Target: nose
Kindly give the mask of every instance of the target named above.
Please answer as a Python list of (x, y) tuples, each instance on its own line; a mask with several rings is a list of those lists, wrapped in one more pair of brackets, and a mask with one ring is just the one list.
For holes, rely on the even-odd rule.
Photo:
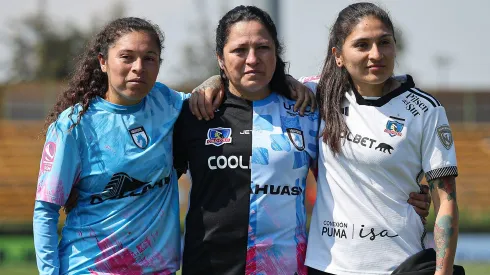
[(369, 58), (372, 60), (381, 60), (383, 58), (383, 54), (380, 50), (377, 44), (375, 43), (374, 42), (369, 52)]
[(256, 65), (258, 62), (258, 58), (256, 53), (254, 49), (250, 49), (247, 56), (246, 63), (249, 65)]
[(144, 71), (144, 67), (143, 60), (140, 58), (138, 58), (133, 62), (132, 67), (132, 72), (136, 74), (139, 74), (143, 72)]

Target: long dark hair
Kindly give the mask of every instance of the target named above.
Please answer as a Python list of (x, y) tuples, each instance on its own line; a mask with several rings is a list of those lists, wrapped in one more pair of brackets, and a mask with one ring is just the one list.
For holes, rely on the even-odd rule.
[(395, 37), (395, 31), (391, 20), (387, 12), (372, 3), (355, 3), (347, 7), (340, 12), (330, 32), (328, 50), (317, 89), (317, 98), (319, 105), (319, 110), (321, 117), (325, 122), (325, 127), (322, 133), (323, 141), (327, 144), (335, 154), (340, 153), (341, 149), (341, 136), (348, 133), (348, 128), (342, 115), (341, 108), (345, 93), (351, 89), (351, 79), (349, 74), (345, 67), (339, 68), (336, 63), (335, 57), (331, 51), (334, 47), (340, 52), (347, 37), (355, 26), (366, 16), (373, 16), (380, 20), (384, 25), (390, 29)]
[(104, 97), (108, 87), (108, 76), (101, 70), (98, 58), (99, 53), (107, 59), (109, 49), (120, 37), (131, 32), (140, 31), (148, 33), (154, 40), (162, 53), (163, 49), (164, 36), (159, 27), (144, 19), (133, 17), (127, 17), (114, 20), (106, 25), (103, 30), (96, 34), (79, 58), (74, 71), (69, 81), (68, 86), (61, 94), (58, 98), (52, 110), (46, 118), (44, 128), (44, 134), (50, 124), (56, 120), (60, 114), (67, 108), (72, 107), (69, 115), (70, 119), (74, 111), (74, 106), (79, 103), (82, 107), (82, 111), (78, 112), (77, 121), (72, 125), (70, 129), (78, 125), (83, 115), (87, 110), (91, 100), (97, 96)]
[[(220, 20), (216, 32), (216, 52), (218, 56), (223, 57), (223, 51), (224, 47), (227, 42), (230, 28), (236, 23), (244, 21), (257, 21), (265, 27), (273, 39), (276, 51), (276, 64), (275, 71), (269, 84), (269, 88), (274, 91), (291, 99), (291, 91), (286, 79), (286, 62), (284, 62), (281, 56), (283, 51), (283, 48), (278, 39), (276, 26), (268, 13), (255, 6), (246, 6), (240, 5), (227, 12)], [(228, 88), (228, 80), (223, 69), (220, 68), (220, 74), (223, 85)]]

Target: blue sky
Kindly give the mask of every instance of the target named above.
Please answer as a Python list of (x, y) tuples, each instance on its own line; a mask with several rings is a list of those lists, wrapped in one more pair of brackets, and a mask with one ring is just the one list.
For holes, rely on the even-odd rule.
[[(475, 89), (490, 89), (490, 38), (488, 34), (490, 29), (490, 1), (482, 0), (409, 0), (385, 0), (375, 2), (388, 10), (397, 28), (401, 30), (405, 44), (405, 52), (398, 56), (396, 73), (411, 73), (419, 87), (426, 89), (445, 87)], [(188, 70), (182, 63), (183, 57), (182, 48), (186, 43), (198, 48), (202, 42), (194, 30), (201, 20), (199, 14), (205, 18), (208, 23), (209, 35), (213, 41), (214, 31), (223, 8), (231, 8), (239, 4), (254, 4), (266, 9), (271, 2), (264, 0), (233, 1), (219, 0), (209, 0), (205, 1), (193, 0), (123, 0), (128, 16), (136, 16), (148, 18), (158, 24), (166, 34), (164, 57), (159, 80), (171, 85), (181, 82), (183, 73)], [(290, 73), (295, 76), (316, 74), (320, 71), (327, 48), (328, 31), (338, 12), (348, 4), (356, 1), (336, 0), (280, 0), (280, 35), (285, 46), (285, 60), (290, 61)], [(0, 80), (6, 80), (9, 75), (8, 61), (11, 57), (10, 48), (5, 40), (16, 28), (13, 20), (27, 14), (35, 12), (40, 1), (44, 1), (44, 7), (51, 20), (61, 27), (70, 20), (87, 29), (95, 21), (103, 22), (110, 9), (116, 1), (85, 0), (81, 1), (46, 0), (23, 0), (10, 2), (9, 7), (0, 10), (0, 34), (4, 38), (0, 46)], [(442, 57), (449, 61), (447, 66), (437, 66), (437, 60)]]

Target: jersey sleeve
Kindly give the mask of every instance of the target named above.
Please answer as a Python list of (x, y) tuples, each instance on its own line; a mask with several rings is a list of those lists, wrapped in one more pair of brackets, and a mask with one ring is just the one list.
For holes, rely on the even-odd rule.
[(313, 76), (303, 77), (301, 77), (297, 80), (300, 82), (310, 89), (312, 92), (316, 94), (316, 90), (320, 77), (317, 75)]
[(73, 185), (77, 182), (80, 175), (81, 165), (81, 160), (77, 143), (73, 135), (73, 131), (68, 131), (69, 127), (61, 122), (55, 121), (49, 128), (46, 137), (46, 141), (44, 145), (40, 164), (40, 168), (37, 185), (36, 200), (43, 201), (63, 206), (67, 200)]
[(431, 109), (427, 116), (424, 118), (423, 133), (421, 148), (422, 158), (422, 165), (427, 181), (446, 176), (458, 176), (456, 157), (456, 153), (452, 134), (444, 108), (442, 106), (438, 106), (433, 109)]
[(169, 105), (173, 106), (174, 108), (180, 112), (184, 100), (190, 97), (192, 95), (189, 93), (184, 93), (176, 91), (168, 87), (164, 84), (159, 82), (156, 82), (152, 90), (152, 92), (161, 93)]

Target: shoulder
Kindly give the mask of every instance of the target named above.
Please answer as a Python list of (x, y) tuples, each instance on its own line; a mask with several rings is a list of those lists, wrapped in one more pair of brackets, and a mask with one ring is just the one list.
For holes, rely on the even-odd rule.
[[(181, 109), (184, 99), (188, 97), (186, 94), (176, 91), (170, 88), (164, 84), (157, 81), (148, 95), (149, 101), (156, 101), (160, 103), (164, 103), (173, 107), (177, 110)], [(161, 106), (164, 107), (166, 106)]]
[(313, 76), (301, 77), (297, 80), (307, 87), (313, 92), (316, 92), (316, 89), (318, 85), (320, 78), (320, 76), (319, 75), (315, 75)]
[(60, 130), (67, 130), (71, 128), (78, 120), (78, 116), (81, 110), (82, 110), (82, 106), (79, 104), (75, 104), (77, 105), (68, 108), (61, 112), (57, 119), (51, 124), (50, 128), (55, 127)]
[(427, 92), (417, 87), (414, 82), (412, 77), (409, 75), (400, 75), (393, 78), (402, 84), (399, 89), (401, 89), (402, 95), (401, 99), (406, 106), (407, 104), (407, 109), (411, 109), (415, 108), (425, 113), (430, 113), (435, 110), (439, 109), (443, 109), (442, 105), (438, 99), (434, 96)]

